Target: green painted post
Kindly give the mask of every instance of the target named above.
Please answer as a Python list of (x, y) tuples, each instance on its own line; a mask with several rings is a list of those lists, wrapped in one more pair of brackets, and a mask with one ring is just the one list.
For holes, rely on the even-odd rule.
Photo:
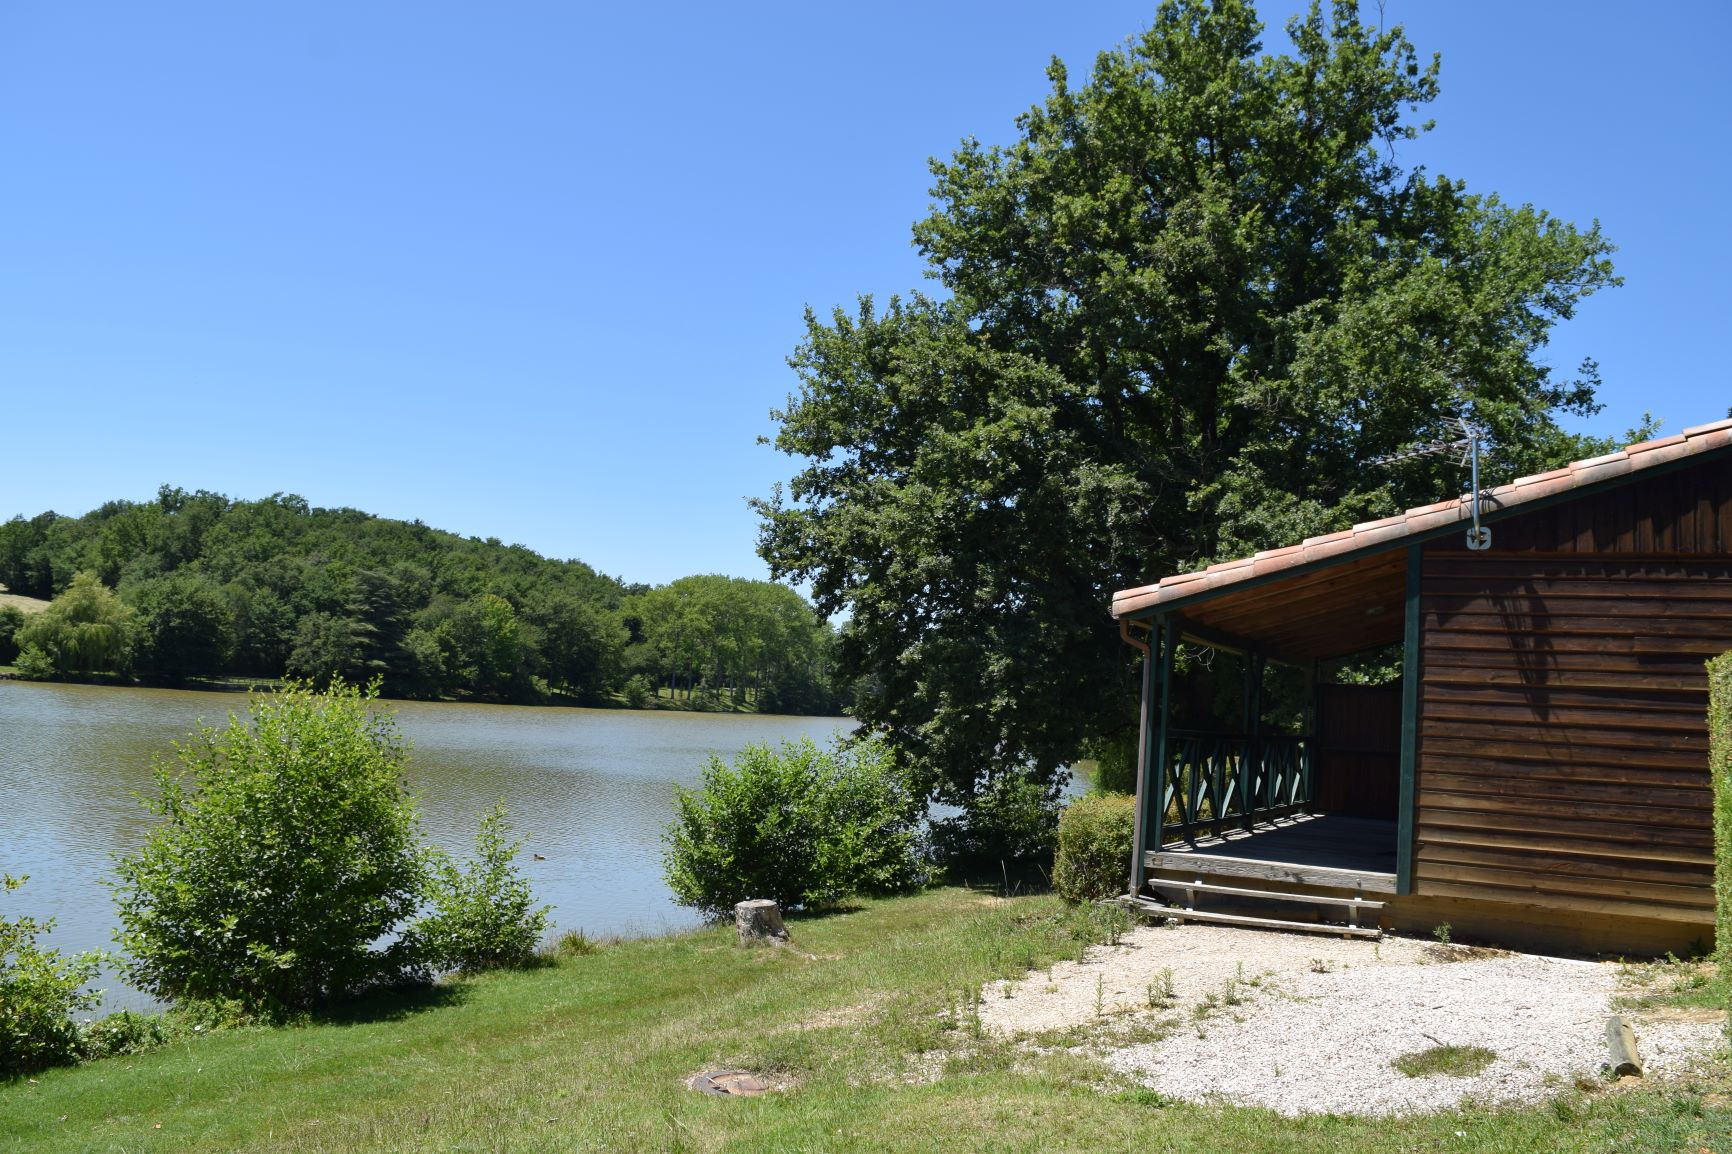
[(1148, 823), (1152, 834), (1150, 847), (1158, 851), (1164, 843), (1163, 835), (1166, 811), (1169, 804), (1167, 789), (1170, 698), (1174, 659), (1178, 643), (1178, 630), (1176, 624), (1164, 623), (1161, 632), (1161, 644), (1159, 672), (1159, 705), (1158, 724), (1152, 750), (1153, 766), (1152, 814)]
[(1160, 659), (1161, 627), (1157, 622), (1151, 630), (1149, 650), (1145, 653), (1141, 681), (1139, 726), (1132, 856), (1128, 892), (1134, 896), (1141, 890), (1143, 863), (1148, 831), (1146, 816), (1149, 806), (1150, 791), (1154, 788), (1150, 770), (1151, 727), (1154, 698), (1153, 687), (1157, 665)]
[(1418, 737), (1419, 680), (1422, 660), (1420, 602), (1422, 566), (1422, 546), (1416, 543), (1409, 546), (1407, 558), (1400, 770), (1397, 859), (1397, 893), (1403, 895), (1412, 894), (1415, 814), (1415, 777)]

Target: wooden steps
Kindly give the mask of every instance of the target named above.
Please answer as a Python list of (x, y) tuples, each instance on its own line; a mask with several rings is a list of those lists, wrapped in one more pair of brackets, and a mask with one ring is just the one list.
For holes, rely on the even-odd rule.
[(1126, 904), (1137, 912), (1154, 917), (1203, 923), (1364, 938), (1380, 938), (1381, 930), (1377, 928), (1316, 922), (1305, 922), (1203, 911), (1170, 906), (1142, 897), (1126, 898)]
[(1288, 884), (1395, 894), (1397, 878), (1394, 873), (1336, 868), (1235, 857), (1187, 850), (1183, 851), (1148, 851), (1145, 856), (1146, 869), (1176, 871), (1257, 879)]
[(1270, 899), (1336, 907), (1345, 907), (1356, 910), (1382, 911), (1384, 902), (1351, 897), (1289, 894), (1268, 890), (1232, 887), (1197, 881), (1190, 882), (1167, 878), (1149, 878), (1144, 882), (1147, 888), (1185, 891), (1188, 901), (1194, 904), (1193, 893), (1199, 893), (1258, 899)]

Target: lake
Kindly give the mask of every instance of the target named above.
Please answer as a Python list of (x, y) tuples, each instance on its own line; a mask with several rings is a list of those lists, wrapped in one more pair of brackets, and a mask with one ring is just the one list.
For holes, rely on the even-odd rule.
[[(405, 702), (392, 702), (401, 731), (414, 743), (408, 771), (429, 840), (466, 856), (480, 814), (502, 799), (524, 848), (518, 862), (558, 927), (595, 935), (651, 933), (698, 925), (695, 913), (675, 905), (660, 876), (661, 833), (671, 816), (674, 784), (693, 785), (711, 752), (729, 759), (747, 744), (808, 736), (822, 743), (854, 726), (849, 719)], [(26, 914), (58, 921), (47, 943), (68, 952), (112, 946), (113, 901), (100, 879), (109, 876), (113, 853), (134, 849), (153, 819), (133, 796), (154, 791), (150, 762), (202, 721), (219, 726), (246, 704), (241, 694), (0, 681), (0, 872), (30, 875), (25, 888), (0, 898), (8, 915)], [(110, 977), (106, 1008), (149, 1006), (149, 998)]]

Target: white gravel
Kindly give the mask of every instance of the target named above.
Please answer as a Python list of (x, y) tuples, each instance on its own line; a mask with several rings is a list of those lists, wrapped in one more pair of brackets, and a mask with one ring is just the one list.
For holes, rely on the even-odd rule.
[[(1617, 965), (1510, 953), (1446, 961), (1436, 944), (1389, 937), (1377, 942), (1185, 924), (1135, 929), (1116, 947), (1098, 947), (1079, 963), (1065, 962), (1016, 982), (989, 985), (979, 1006), (983, 1026), (1001, 1035), (1032, 1037), (1056, 1030), (1081, 1030), (1092, 1039), (1107, 1064), (1140, 1083), (1173, 1098), (1264, 1106), (1290, 1116), (1307, 1113), (1405, 1113), (1543, 1099), (1581, 1076), (1596, 1077), (1606, 1060), (1604, 1025), (1620, 986)], [(1651, 1077), (1681, 1072), (1706, 1059), (1724, 1044), (1720, 1022), (1676, 1014), (1635, 1019), (1638, 1042)], [(1407, 1077), (1392, 1066), (1394, 1058), (1441, 1044), (1485, 1047), (1498, 1056), (1478, 1075)], [(1163, 1039), (1123, 1044), (1127, 1036), (1165, 1026)], [(1168, 970), (1174, 999), (1161, 1001)]]

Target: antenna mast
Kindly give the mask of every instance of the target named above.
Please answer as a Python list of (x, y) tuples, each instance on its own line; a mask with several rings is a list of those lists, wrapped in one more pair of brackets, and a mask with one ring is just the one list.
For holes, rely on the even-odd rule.
[(1491, 530), (1481, 523), (1482, 493), (1479, 477), (1479, 468), (1482, 445), (1490, 439), (1487, 430), (1472, 420), (1472, 406), (1469, 402), (1464, 415), (1454, 418), (1462, 434), (1460, 438), (1422, 443), (1397, 453), (1372, 459), (1372, 464), (1385, 466), (1407, 460), (1454, 451), (1462, 453), (1458, 464), (1470, 466), (1470, 492), (1463, 496), (1471, 501), (1472, 526), (1466, 531), (1466, 547), (1473, 551), (1484, 551), (1491, 547)]

